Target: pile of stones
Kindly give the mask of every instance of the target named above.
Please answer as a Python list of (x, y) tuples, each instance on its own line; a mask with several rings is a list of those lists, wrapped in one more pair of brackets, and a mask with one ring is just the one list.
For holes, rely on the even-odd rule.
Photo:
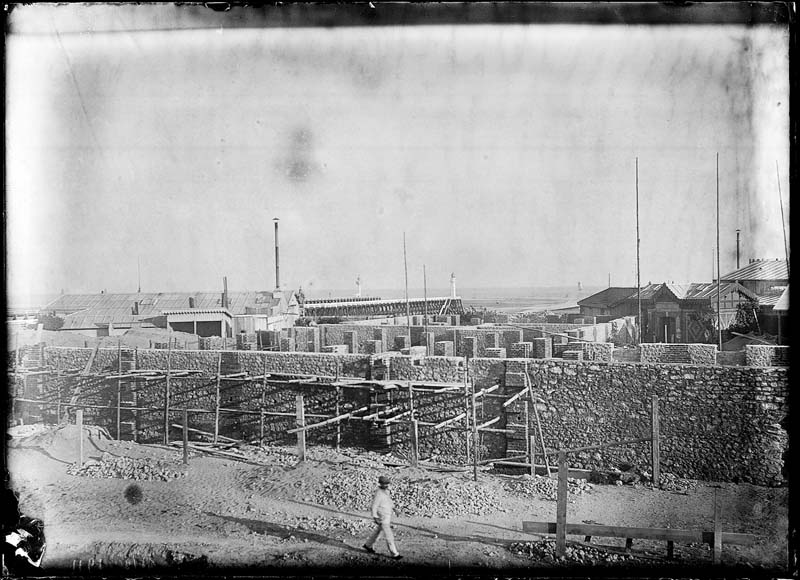
[(684, 493), (696, 488), (698, 484), (697, 481), (681, 478), (671, 473), (662, 473), (660, 479), (660, 488), (665, 491), (668, 491)]
[(328, 532), (344, 531), (354, 536), (361, 535), (367, 530), (373, 527), (373, 520), (361, 519), (347, 519), (336, 517), (331, 518), (321, 517), (311, 517), (302, 516), (298, 517), (290, 517), (282, 522), (289, 526), (301, 530)]
[[(495, 491), (488, 489), (470, 481), (394, 478), (390, 490), (395, 506), (395, 511), (400, 515), (439, 518), (450, 518), (468, 515), (481, 515), (503, 511), (500, 499)], [(331, 474), (314, 490), (311, 498), (315, 503), (360, 511), (369, 511), (380, 471), (349, 470)]]
[(67, 474), (97, 478), (110, 478), (158, 481), (167, 481), (185, 476), (182, 465), (163, 461), (147, 459), (138, 459), (116, 456), (104, 453), (100, 460), (87, 460), (81, 468), (75, 463), (70, 465), (67, 470)]
[(558, 565), (564, 564), (568, 565), (631, 564), (641, 563), (641, 559), (629, 554), (619, 554), (584, 545), (567, 545), (564, 556), (556, 556), (556, 543), (555, 539), (548, 538), (540, 541), (528, 542), (515, 542), (510, 544), (508, 548), (511, 553), (547, 564)]
[[(524, 475), (517, 478), (505, 480), (505, 488), (509, 491), (516, 494), (525, 496), (538, 495), (544, 499), (555, 501), (557, 498), (558, 481), (555, 479), (537, 475), (532, 476), (528, 475)], [(576, 495), (580, 495), (592, 489), (593, 485), (582, 479), (568, 478), (568, 494)]]

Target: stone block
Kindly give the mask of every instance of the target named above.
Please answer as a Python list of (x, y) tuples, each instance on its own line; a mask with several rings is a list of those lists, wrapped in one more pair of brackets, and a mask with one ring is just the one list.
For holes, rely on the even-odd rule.
[(506, 349), (501, 347), (490, 347), (485, 349), (485, 358), (506, 358)]
[(280, 351), (285, 352), (296, 352), (295, 343), (295, 338), (288, 336), (283, 337), (283, 335), (280, 339)]
[(526, 382), (525, 373), (519, 372), (505, 372), (505, 386), (510, 387), (526, 387)]
[(462, 351), (461, 355), (470, 358), (475, 358), (477, 355), (477, 341), (476, 337), (472, 336), (467, 336), (462, 338)]
[(343, 340), (344, 344), (348, 346), (348, 351), (353, 354), (357, 354), (359, 351), (358, 340), (358, 336), (357, 332), (353, 331), (344, 331), (343, 336), (344, 336)]
[(563, 358), (566, 360), (570, 360), (583, 361), (583, 354), (584, 354), (582, 350), (567, 350), (563, 352)]
[(536, 358), (547, 359), (552, 358), (553, 354), (552, 340), (548, 337), (542, 338), (533, 338), (533, 357)]
[(441, 356), (454, 357), (454, 343), (451, 341), (436, 341), (434, 344), (434, 356)]
[(322, 347), (322, 353), (343, 354), (348, 354), (349, 350), (348, 345), (342, 344), (337, 344), (333, 345), (329, 345)]
[(383, 342), (380, 340), (368, 340), (364, 342), (364, 350), (365, 354), (378, 354), (383, 352)]
[(485, 338), (484, 343), (486, 349), (493, 348), (500, 348), (500, 337), (499, 333), (493, 332), (495, 333), (489, 333), (485, 334)]
[(512, 344), (508, 354), (509, 354), (509, 358), (530, 358), (532, 353), (533, 345), (531, 342), (517, 342)]
[(405, 348), (410, 348), (410, 342), (409, 337), (405, 335), (395, 337), (394, 343), (395, 350), (401, 350)]

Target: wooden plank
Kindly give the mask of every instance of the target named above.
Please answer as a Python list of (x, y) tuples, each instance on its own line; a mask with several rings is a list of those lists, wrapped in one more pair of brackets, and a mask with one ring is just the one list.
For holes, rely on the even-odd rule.
[(561, 451), (558, 456), (558, 466), (559, 464), (557, 495), (556, 526), (556, 552), (557, 556), (561, 557), (565, 556), (566, 546), (567, 493), (568, 473), (565, 451)]
[(524, 389), (521, 390), (503, 403), (502, 407), (505, 408), (512, 404), (514, 402), (518, 399), (526, 394), (526, 389), (522, 388)]
[[(197, 433), (208, 437), (213, 439), (213, 433), (194, 428), (188, 428), (189, 432)], [(229, 442), (241, 443), (241, 441), (239, 440), (219, 435), (219, 439), (226, 440)], [(172, 424), (172, 427), (175, 428), (181, 429), (184, 427), (179, 424)], [(184, 411), (189, 411), (185, 409)], [(194, 412), (196, 410), (191, 410)]]
[(462, 413), (457, 416), (447, 420), (441, 422), (434, 425), (433, 428), (436, 429), (446, 426), (466, 417), (467, 415), (466, 413)]
[(305, 418), (304, 399), (303, 395), (296, 395), (296, 411), (297, 415), (296, 419), (296, 423), (299, 429), (297, 432), (297, 438), (298, 458), (301, 462), (305, 461), (306, 449), (305, 426)]
[[(650, 528), (573, 523), (567, 523), (566, 528), (567, 535), (588, 535), (600, 537), (633, 538), (644, 540), (667, 541), (686, 543), (701, 543), (714, 544), (714, 531), (691, 530), (672, 528)], [(721, 532), (722, 544), (739, 545), (745, 546), (754, 544), (758, 539), (757, 535), (743, 533)], [(555, 522), (538, 522), (522, 521), (523, 532), (541, 534), (555, 534), (557, 525)]]
[(475, 394), (474, 390), (475, 386), (473, 381), (472, 386), (471, 409), (472, 438), (473, 440), (473, 480), (477, 482), (477, 463), (479, 459), (479, 445), (476, 414), (476, 399), (474, 395)]
[(418, 421), (413, 418), (410, 422), (410, 447), (411, 455), (410, 459), (411, 467), (417, 467), (419, 460), (418, 433)]
[(500, 417), (499, 416), (475, 427), (479, 430), (482, 430), (491, 425), (496, 423), (500, 421)]
[[(525, 377), (527, 390), (529, 394), (534, 412), (540, 444), (547, 472), (549, 478), (551, 475), (551, 471), (542, 432), (541, 423), (533, 394), (532, 388), (526, 371)], [(532, 459), (530, 463), (534, 463)]]
[(534, 475), (534, 457), (532, 453), (534, 448), (533, 444), (533, 440), (530, 436), (529, 429), (529, 401), (525, 400), (524, 403), (524, 434), (526, 450), (531, 466), (531, 470), (530, 475)]
[(355, 414), (369, 409), (369, 406), (365, 406), (353, 411), (309, 425), (288, 430), (287, 433), (291, 434), (309, 430), (327, 425), (339, 421), (351, 418), (357, 418), (352, 416)]
[(659, 400), (657, 395), (653, 395), (652, 399), (651, 434), (651, 448), (652, 470), (653, 483), (655, 487), (660, 487), (660, 429), (659, 406)]
[(475, 399), (482, 397), (488, 393), (491, 393), (496, 390), (499, 389), (500, 385), (496, 384), (494, 386), (482, 389), (477, 393), (473, 395)]

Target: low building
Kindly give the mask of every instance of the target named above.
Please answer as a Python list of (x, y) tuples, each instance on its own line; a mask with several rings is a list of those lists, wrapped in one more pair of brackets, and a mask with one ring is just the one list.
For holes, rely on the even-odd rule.
[(299, 315), (299, 305), (294, 292), (270, 291), (167, 293), (135, 293), (65, 294), (58, 297), (43, 308), (43, 312), (63, 318), (64, 322), (60, 330), (95, 337), (121, 334), (132, 328), (170, 328), (203, 336), (230, 336), (241, 331), (274, 330), (291, 327)]
[(630, 313), (630, 304), (626, 299), (638, 290), (636, 287), (610, 287), (576, 302), (580, 309), (580, 314), (587, 316), (612, 316), (616, 317), (633, 315), (637, 314), (636, 309)]
[(785, 288), (789, 283), (789, 278), (787, 261), (778, 259), (774, 260), (755, 259), (750, 261), (746, 266), (729, 273), (720, 278), (720, 282), (737, 282), (758, 296), (767, 296), (774, 287)]
[[(691, 343), (714, 342), (717, 319), (717, 283), (697, 283), (685, 284), (661, 283), (649, 284), (641, 289), (642, 319), (641, 324), (642, 342)], [(756, 295), (741, 284), (731, 282), (719, 284), (720, 321), (723, 329), (728, 327), (735, 319), (739, 304), (756, 299)], [(638, 312), (638, 294), (636, 290), (625, 301), (628, 309)]]

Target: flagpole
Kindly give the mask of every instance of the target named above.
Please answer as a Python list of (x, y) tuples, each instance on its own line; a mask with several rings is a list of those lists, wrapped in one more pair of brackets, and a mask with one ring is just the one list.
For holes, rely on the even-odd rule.
[(641, 297), (640, 266), (640, 241), (639, 218), (639, 202), (638, 179), (638, 155), (635, 160), (636, 174), (635, 172), (636, 193), (636, 260), (637, 282), (638, 321), (639, 323), (639, 338), (638, 342), (640, 345), (642, 341), (643, 327)]
[(718, 333), (718, 347), (721, 352), (722, 348), (722, 333), (721, 320), (720, 297), (720, 280), (721, 276), (720, 263), (720, 240), (719, 211), (719, 154), (717, 151), (716, 158), (716, 249), (717, 271), (717, 311)]

